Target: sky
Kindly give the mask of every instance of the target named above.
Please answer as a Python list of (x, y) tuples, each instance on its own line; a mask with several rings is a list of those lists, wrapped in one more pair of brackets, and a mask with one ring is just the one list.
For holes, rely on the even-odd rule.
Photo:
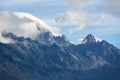
[(39, 18), (47, 23), (48, 25), (53, 26), (54, 26), (60, 29), (60, 34), (65, 34), (71, 42), (74, 42), (81, 38), (83, 38), (89, 34), (94, 34), (92, 35), (96, 36), (101, 39), (105, 40), (119, 48), (120, 48), (120, 4), (119, 6), (120, 0), (0, 0), (0, 12), (4, 11), (17, 12), (24, 12), (29, 13)]

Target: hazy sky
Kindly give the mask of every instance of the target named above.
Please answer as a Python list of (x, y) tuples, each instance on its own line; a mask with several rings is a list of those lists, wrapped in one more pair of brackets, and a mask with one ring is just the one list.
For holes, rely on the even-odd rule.
[(120, 4), (120, 0), (0, 0), (0, 11), (8, 11), (15, 12), (13, 11), (22, 12), (26, 12), (34, 15), (45, 21), (48, 25), (55, 26), (59, 28), (61, 32), (59, 33), (63, 34), (66, 34), (69, 39), (73, 42), (80, 38), (82, 38), (86, 36), (88, 34), (92, 34), (111, 43), (120, 48)]

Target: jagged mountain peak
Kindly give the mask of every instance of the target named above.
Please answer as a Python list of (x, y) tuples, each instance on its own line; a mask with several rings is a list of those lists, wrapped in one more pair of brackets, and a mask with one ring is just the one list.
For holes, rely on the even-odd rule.
[[(7, 35), (6, 31), (3, 36), (8, 37), (15, 38), (18, 43), (12, 44), (1, 44), (0, 42), (0, 58), (1, 62), (0, 67), (1, 65), (0, 72), (0, 79), (7, 80), (16, 80), (16, 79), (21, 80), (25, 79), (30, 79), (32, 78), (28, 76), (32, 76), (33, 78), (31, 79), (40, 80), (38, 79), (44, 80), (48, 80), (50, 79), (45, 79), (47, 76), (47, 78), (51, 78), (51, 75), (53, 80), (58, 80), (62, 79), (63, 80), (70, 80), (68, 79), (75, 80), (81, 80), (81, 79), (86, 80), (91, 79), (91, 80), (98, 78), (100, 78), (104, 80), (113, 80), (115, 79), (103, 79), (107, 76), (114, 75), (115, 72), (116, 74), (117, 75), (111, 77), (115, 78), (117, 78), (114, 80), (116, 80), (120, 79), (115, 76), (119, 77), (120, 69), (119, 67), (120, 63), (120, 53), (119, 49), (109, 46), (109, 43), (108, 43), (105, 41), (104, 40), (96, 44), (93, 43), (89, 44), (78, 45), (74, 45), (66, 46), (69, 45), (69, 41), (66, 41), (67, 37), (65, 35), (59, 36), (52, 36), (52, 34), (51, 32), (47, 32), (43, 34), (40, 34), (40, 36), (43, 36), (43, 39), (42, 37), (37, 41), (30, 39), (18, 37), (12, 33), (8, 33)], [(89, 35), (84, 39), (89, 39), (94, 41), (95, 37), (91, 35)], [(62, 78), (61, 75), (66, 75), (67, 73), (69, 77), (70, 75), (70, 79), (63, 76)], [(42, 44), (42, 38), (44, 42), (46, 42), (46, 45), (39, 44), (40, 41)], [(48, 44), (52, 41), (55, 41), (50, 45), (48, 47)], [(81, 78), (81, 74), (82, 75), (85, 75), (85, 77), (86, 78)], [(90, 74), (92, 74), (92, 76), (96, 76), (96, 78), (95, 77), (87, 76)], [(102, 73), (100, 72), (103, 72), (102, 75), (104, 77), (98, 76)], [(9, 79), (9, 75), (13, 78), (11, 78)], [(115, 71), (114, 73), (110, 71)], [(55, 78), (57, 75), (57, 79)], [(108, 46), (106, 46), (107, 44), (108, 44)], [(59, 79), (59, 77), (61, 77), (61, 78)], [(60, 71), (63, 70), (62, 72)], [(3, 73), (5, 72), (6, 74)], [(110, 74), (108, 73), (111, 72)], [(100, 74), (95, 74), (98, 73)], [(10, 75), (12, 74), (13, 76)], [(23, 74), (22, 76), (20, 75)], [(37, 74), (38, 76), (35, 75)], [(87, 75), (84, 74), (89, 74)]]
[(62, 37), (64, 41), (68, 41), (68, 37), (67, 39), (66, 35), (63, 34)]
[(101, 42), (103, 40), (97, 37), (92, 35), (93, 34), (89, 34), (84, 38), (81, 38), (76, 41), (77, 42), (72, 43), (76, 45), (80, 44), (93, 43), (97, 42)]
[(113, 45), (104, 40), (102, 40), (101, 43), (102, 46), (107, 47), (113, 47)]
[(86, 43), (92, 43), (96, 42), (96, 41), (95, 37), (91, 34), (89, 34), (84, 38), (83, 42)]
[(85, 37), (88, 38), (95, 38), (92, 34), (89, 34)]
[(54, 44), (54, 43), (62, 46), (66, 46), (70, 44), (70, 42), (66, 36), (65, 35), (55, 36), (50, 32), (46, 32), (42, 34), (38, 34), (40, 35), (35, 39), (37, 40), (41, 43), (43, 44), (50, 45)]

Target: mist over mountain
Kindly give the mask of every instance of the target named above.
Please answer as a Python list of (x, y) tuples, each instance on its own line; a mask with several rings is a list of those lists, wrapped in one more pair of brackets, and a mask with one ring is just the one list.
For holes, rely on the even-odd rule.
[(28, 13), (20, 12), (13, 12), (3, 11), (5, 12), (0, 12), (0, 27), (1, 25), (0, 30), (0, 41), (4, 43), (9, 43), (10, 41), (9, 39), (5, 39), (1, 36), (2, 34), (2, 32), (10, 32), (16, 34), (18, 36), (22, 36), (26, 38), (28, 37), (34, 39), (40, 34), (45, 33), (49, 31), (55, 36), (59, 35), (59, 29), (56, 27), (52, 27), (48, 25), (42, 20)]
[[(12, 27), (14, 24), (14, 29), (19, 29), (15, 31), (19, 31), (21, 32), (17, 33), (12, 29), (10, 28), (11, 26), (6, 27), (2, 29), (0, 29), (1, 31), (1, 37), (4, 39), (10, 40), (9, 43), (5, 43), (1, 41), (0, 42), (0, 80), (120, 80), (120, 49), (119, 49), (105, 40), (99, 40), (91, 34), (89, 34), (78, 44), (77, 45), (70, 42), (66, 35), (56, 35), (51, 31), (51, 27), (47, 26), (50, 29), (46, 29), (46, 27), (39, 24), (34, 21), (38, 20), (32, 16), (31, 20), (31, 15), (23, 13), (7, 13), (9, 12), (2, 14), (6, 16), (7, 16), (9, 24), (10, 23), (12, 23)], [(36, 24), (30, 28), (28, 23), (24, 26), (22, 27), (18, 25), (18, 27), (12, 22), (9, 20), (13, 17), (14, 19), (20, 21), (17, 23), (21, 24), (31, 21), (32, 19), (32, 23)], [(30, 34), (34, 34), (32, 33), (36, 30), (37, 30), (37, 34), (35, 34), (32, 38)], [(19, 28), (27, 28), (22, 30), (23, 32)], [(25, 37), (24, 33), (29, 35)], [(5, 20), (2, 22), (6, 22), (6, 18)], [(20, 33), (23, 33), (22, 36)], [(2, 23), (0, 23), (3, 27)], [(30, 30), (33, 29), (33, 31)]]

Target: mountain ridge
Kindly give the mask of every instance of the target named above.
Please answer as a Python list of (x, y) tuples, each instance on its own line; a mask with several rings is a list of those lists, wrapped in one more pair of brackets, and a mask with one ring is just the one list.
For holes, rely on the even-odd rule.
[[(5, 25), (5, 30), (0, 30), (4, 32), (0, 32), (0, 38), (8, 39), (11, 41), (8, 43), (4, 43), (0, 42), (0, 80), (119, 80), (120, 78), (120, 49), (119, 49), (105, 40), (99, 40), (94, 36), (91, 34), (89, 34), (78, 44), (77, 45), (69, 41), (65, 34), (61, 35), (55, 35), (54, 31), (57, 31), (57, 29), (50, 29), (52, 28), (37, 18), (29, 14), (23, 13), (12, 13), (6, 12), (4, 13), (0, 13), (1, 14), (3, 15), (2, 18), (8, 18), (8, 24), (10, 20), (10, 23), (14, 26), (12, 30), (6, 30), (8, 29)], [(17, 35), (17, 30), (14, 29), (19, 29), (21, 34), (23, 35)], [(4, 24), (7, 21), (3, 19)], [(45, 28), (43, 27), (48, 26)], [(12, 21), (13, 19), (14, 23)]]
[[(33, 40), (30, 38), (19, 37), (12, 33), (7, 33), (2, 36), (12, 38), (17, 42), (13, 43), (5, 44), (4, 43), (0, 43), (0, 68), (0, 79), (5, 80), (28, 80), (26, 79), (33, 80), (71, 80), (89, 80), (87, 79), (93, 80), (97, 80), (95, 79), (102, 80), (119, 80), (119, 75), (120, 67), (119, 69), (120, 63), (120, 50), (107, 42), (103, 40), (104, 41), (98, 42), (89, 42), (89, 45), (88, 43), (76, 45), (72, 44), (69, 44), (67, 47), (66, 44), (62, 43), (56, 41), (56, 42), (49, 45), (40, 43), (41, 40)], [(59, 36), (57, 40), (62, 42), (67, 41), (66, 37), (63, 35), (64, 36)], [(50, 35), (52, 34), (48, 32), (46, 36), (46, 34), (41, 34), (44, 36), (45, 35), (48, 39), (52, 37), (54, 41), (54, 36)], [(46, 40), (45, 36), (41, 38), (45, 38), (44, 41), (46, 41)]]

